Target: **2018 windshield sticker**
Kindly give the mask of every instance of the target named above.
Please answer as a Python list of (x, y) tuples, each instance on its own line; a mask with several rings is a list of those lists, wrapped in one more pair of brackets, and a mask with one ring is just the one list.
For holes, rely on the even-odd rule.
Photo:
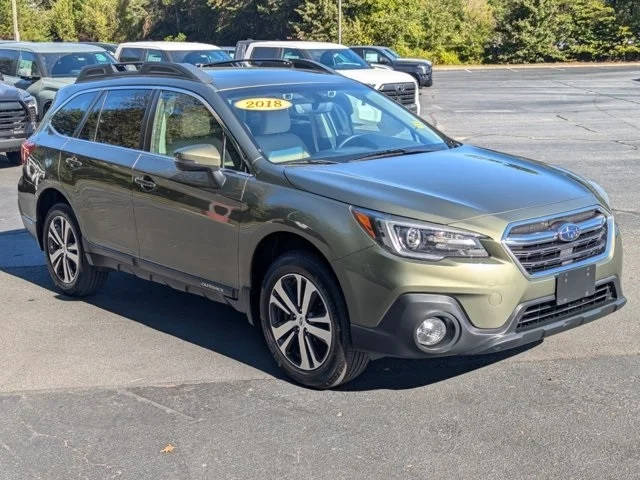
[(269, 111), (289, 109), (293, 104), (287, 100), (274, 98), (248, 98), (234, 102), (234, 106), (239, 109), (258, 111)]

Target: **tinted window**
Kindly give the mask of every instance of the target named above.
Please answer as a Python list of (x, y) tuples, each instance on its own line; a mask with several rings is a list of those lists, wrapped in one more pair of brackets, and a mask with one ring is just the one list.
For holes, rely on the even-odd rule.
[(137, 48), (123, 48), (120, 53), (119, 57), (119, 61), (126, 62), (138, 61), (142, 61), (144, 57), (144, 50)]
[(160, 62), (167, 61), (167, 58), (165, 53), (161, 51), (157, 50), (148, 50), (147, 52), (146, 61), (151, 62)]
[(146, 108), (151, 97), (151, 90), (116, 90), (108, 91), (99, 118), (95, 141), (102, 143), (116, 145), (128, 148), (140, 148), (140, 140), (142, 129), (142, 123)]
[(0, 73), (13, 76), (15, 76), (18, 57), (18, 51), (14, 50), (0, 49)]
[(231, 58), (224, 50), (213, 49), (215, 50), (176, 51), (171, 51), (172, 60), (177, 63), (204, 64), (226, 61), (231, 60)]
[(366, 62), (350, 49), (345, 48), (343, 49), (315, 49), (307, 50), (312, 59), (334, 69), (358, 69), (371, 68)]
[(41, 77), (40, 70), (38, 66), (37, 59), (34, 53), (25, 51), (22, 51), (18, 63), (17, 72), (17, 76), (28, 77)]
[(96, 95), (95, 91), (79, 95), (68, 102), (55, 113), (51, 120), (51, 124), (56, 131), (63, 135), (72, 136), (90, 105)]
[(90, 141), (95, 141), (95, 135), (101, 109), (104, 102), (104, 94), (102, 94), (100, 98), (96, 101), (91, 109), (87, 115), (84, 125), (79, 135), (79, 138)]
[(153, 153), (172, 156), (181, 148), (197, 145), (207, 145), (211, 147), (210, 152), (213, 157), (219, 156), (222, 160), (222, 164), (228, 168), (241, 168), (241, 160), (226, 139), (222, 128), (206, 106), (199, 100), (189, 95), (176, 92), (164, 91), (159, 97), (154, 118), (150, 150)]
[(85, 52), (63, 53), (50, 53), (42, 54), (43, 59), (50, 76), (55, 77), (76, 77), (84, 67), (89, 65), (115, 63), (115, 61), (111, 55), (106, 52)]
[(303, 58), (303, 57), (301, 53), (298, 49), (285, 48), (284, 50), (283, 48), (283, 59), (291, 60), (294, 59), (299, 59)]
[(251, 58), (258, 59), (271, 59), (280, 58), (279, 53), (279, 49), (271, 47), (257, 47), (252, 50)]

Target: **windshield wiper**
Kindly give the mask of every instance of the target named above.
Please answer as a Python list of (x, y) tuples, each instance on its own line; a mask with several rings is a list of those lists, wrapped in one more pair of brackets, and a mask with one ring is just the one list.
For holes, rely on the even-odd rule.
[(305, 158), (307, 159), (302, 159), (294, 160), (286, 162), (282, 162), (281, 165), (297, 165), (318, 164), (335, 164), (339, 162), (329, 160), (321, 159), (317, 159)]
[(387, 157), (396, 156), (416, 154), (423, 153), (427, 153), (435, 151), (433, 148), (398, 148), (396, 149), (392, 149), (384, 150), (363, 155), (354, 157), (349, 161), (359, 161), (368, 160)]

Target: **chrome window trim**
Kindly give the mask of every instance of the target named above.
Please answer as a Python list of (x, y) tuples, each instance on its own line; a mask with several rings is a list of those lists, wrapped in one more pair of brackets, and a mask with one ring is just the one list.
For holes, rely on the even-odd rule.
[[(536, 279), (553, 276), (559, 273), (569, 270), (600, 262), (608, 258), (614, 248), (615, 232), (615, 224), (614, 217), (605, 208), (597, 204), (586, 207), (561, 213), (539, 217), (516, 221), (508, 224), (502, 236), (501, 243), (503, 248), (511, 259), (527, 279)], [(556, 218), (560, 218), (585, 212), (595, 210), (601, 213), (606, 218), (607, 232), (607, 241), (604, 252), (596, 256), (566, 265), (530, 274), (522, 265), (510, 248), (507, 240), (511, 230), (518, 226), (550, 220)]]
[(235, 172), (249, 176), (255, 176), (253, 169), (244, 152), (235, 138), (228, 129), (217, 113), (203, 97), (194, 92), (182, 88), (159, 85), (142, 86), (140, 85), (120, 85), (111, 87), (99, 87), (84, 89), (72, 95), (59, 105), (53, 111), (49, 110), (47, 113), (48, 119), (45, 128), (49, 128), (57, 135), (64, 138), (71, 139), (123, 149), (129, 151), (140, 152), (146, 154), (159, 155), (149, 151), (124, 147), (117, 145), (107, 144), (83, 139), (76, 137), (71, 137), (60, 133), (54, 129), (50, 121), (56, 113), (64, 106), (73, 99), (79, 95), (91, 92), (102, 92), (112, 90), (125, 90), (134, 89), (149, 90), (153, 91), (160, 90), (174, 91), (192, 96), (202, 103), (210, 112), (215, 119), (219, 124), (238, 152), (242, 161), (250, 172), (243, 172), (232, 169), (224, 169), (230, 171)]

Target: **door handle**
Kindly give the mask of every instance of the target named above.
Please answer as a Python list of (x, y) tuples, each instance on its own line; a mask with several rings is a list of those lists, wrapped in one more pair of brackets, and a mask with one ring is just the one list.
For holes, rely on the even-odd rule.
[(76, 156), (70, 156), (72, 157), (67, 157), (65, 160), (66, 165), (71, 169), (74, 169), (79, 168), (83, 165), (81, 161), (78, 160)]
[(156, 188), (156, 184), (150, 177), (145, 175), (145, 176), (134, 177), (134, 181), (142, 190), (146, 191), (150, 191), (155, 189)]

